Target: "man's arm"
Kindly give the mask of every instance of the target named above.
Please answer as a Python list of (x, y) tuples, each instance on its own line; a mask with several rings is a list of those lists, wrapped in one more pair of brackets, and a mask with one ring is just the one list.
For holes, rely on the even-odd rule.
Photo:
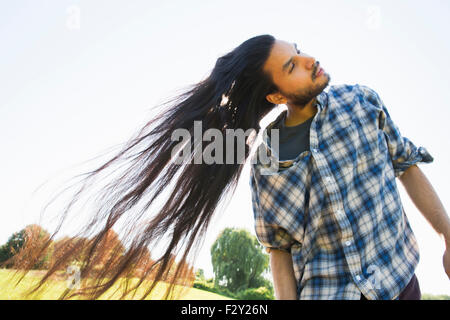
[(430, 183), (418, 166), (412, 165), (399, 177), (409, 196), (418, 209), (439, 235), (444, 240), (446, 247), (446, 251), (443, 258), (444, 268), (449, 278), (450, 278), (450, 220), (438, 196)]
[(281, 250), (271, 249), (270, 252), (270, 260), (275, 292), (276, 298), (278, 300), (297, 300), (297, 288), (295, 276), (293, 268), (292, 254)]
[(450, 248), (450, 220), (438, 196), (430, 183), (418, 166), (413, 165), (405, 171), (399, 178), (413, 202), (422, 214), (444, 241), (446, 245)]

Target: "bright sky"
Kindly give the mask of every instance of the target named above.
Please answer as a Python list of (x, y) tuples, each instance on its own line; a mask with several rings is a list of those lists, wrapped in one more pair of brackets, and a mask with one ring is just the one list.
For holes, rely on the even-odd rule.
[[(33, 191), (48, 180), (120, 143), (126, 142), (151, 116), (146, 110), (162, 102), (184, 87), (203, 79), (212, 69), (217, 58), (252, 36), (269, 33), (280, 39), (297, 43), (300, 49), (316, 58), (331, 77), (330, 85), (343, 83), (367, 85), (377, 91), (403, 134), (417, 145), (426, 147), (435, 159), (434, 163), (419, 165), (449, 211), (450, 201), (445, 195), (450, 188), (450, 174), (444, 163), (450, 163), (449, 138), (450, 101), (449, 80), (444, 77), (450, 73), (450, 44), (446, 33), (450, 28), (450, 4), (446, 1), (264, 1), (159, 1), (134, 0), (130, 1), (4, 1), (0, 6), (0, 88), (0, 137), (2, 148), (0, 163), (0, 191), (2, 195), (2, 222), (0, 226), (0, 244), (4, 243), (12, 233), (26, 226), (37, 214), (31, 203), (49, 199), (31, 199)], [(450, 283), (442, 267), (443, 242), (410, 200), (401, 184), (397, 181), (406, 213), (418, 240), (421, 257), (416, 273), (423, 293), (450, 294)], [(222, 217), (211, 226), (197, 265), (205, 270), (207, 276), (212, 276), (209, 249), (219, 232), (229, 226), (246, 228), (254, 233), (247, 164), (236, 194)], [(278, 113), (271, 113), (261, 124), (266, 125)]]

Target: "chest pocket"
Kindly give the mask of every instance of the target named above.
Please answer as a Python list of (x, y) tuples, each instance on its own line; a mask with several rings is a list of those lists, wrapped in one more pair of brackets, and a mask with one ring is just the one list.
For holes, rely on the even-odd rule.
[(356, 165), (357, 158), (361, 145), (360, 133), (358, 129), (359, 126), (355, 119), (347, 114), (343, 114), (338, 116), (336, 120), (333, 124), (332, 134), (329, 136), (331, 153), (332, 153), (334, 158), (343, 165), (348, 166), (352, 164)]
[(376, 118), (372, 118), (376, 116), (374, 115), (368, 114), (367, 111), (361, 108), (358, 108), (355, 113), (355, 122), (356, 128), (358, 132), (359, 137), (359, 141), (358, 156), (362, 159), (370, 160), (378, 157), (384, 150), (384, 135), (382, 131), (378, 127), (378, 123)]

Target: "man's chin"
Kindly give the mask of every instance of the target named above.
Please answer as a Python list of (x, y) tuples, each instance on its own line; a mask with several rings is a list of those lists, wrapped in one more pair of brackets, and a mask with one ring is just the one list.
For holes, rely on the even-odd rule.
[(321, 92), (329, 85), (331, 78), (327, 72), (326, 74), (325, 72), (324, 77), (326, 77), (326, 79), (323, 85), (321, 86), (322, 88)]
[(328, 74), (325, 74), (327, 77), (326, 81), (325, 81), (321, 84), (317, 88), (314, 93), (314, 97), (316, 97), (321, 93), (327, 88), (330, 82), (330, 78)]
[(294, 105), (299, 106), (299, 108), (303, 108), (301, 106), (305, 107), (310, 101), (318, 96), (329, 84), (330, 80), (330, 76), (327, 74), (323, 75), (326, 76), (326, 80), (318, 86), (315, 87), (310, 89), (310, 91), (306, 94), (300, 95), (294, 96), (296, 95), (287, 96), (289, 97), (291, 101), (290, 103)]

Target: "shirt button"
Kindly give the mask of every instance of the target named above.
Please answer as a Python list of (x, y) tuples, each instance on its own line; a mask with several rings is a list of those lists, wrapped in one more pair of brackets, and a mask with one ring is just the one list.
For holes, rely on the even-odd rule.
[(351, 245), (351, 241), (349, 240), (345, 242), (346, 247), (347, 246), (350, 246)]
[(314, 148), (312, 149), (313, 153), (318, 153), (318, 149)]
[(361, 280), (361, 276), (358, 275), (355, 277), (357, 281), (360, 281)]
[(331, 183), (332, 182), (332, 178), (329, 176), (328, 175), (325, 179), (327, 183)]

